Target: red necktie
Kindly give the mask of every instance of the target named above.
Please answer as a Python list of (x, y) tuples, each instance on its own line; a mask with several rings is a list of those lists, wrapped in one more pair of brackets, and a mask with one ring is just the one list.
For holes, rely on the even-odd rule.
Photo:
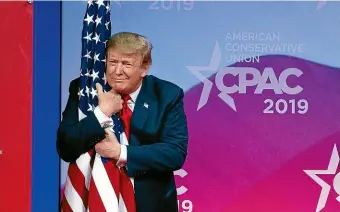
[[(136, 210), (134, 191), (133, 186), (127, 174), (126, 169), (124, 166), (122, 169), (121, 167), (120, 177), (120, 181), (121, 193), (124, 200), (124, 202), (128, 212), (135, 212)], [(132, 115), (132, 111), (130, 109), (127, 104), (127, 101), (131, 99), (129, 95), (124, 95), (123, 98), (124, 102), (123, 103), (123, 107), (120, 116), (128, 142), (129, 142), (130, 136), (130, 120)]]
[(128, 106), (127, 101), (132, 99), (131, 98), (129, 95), (124, 95), (123, 97), (124, 103), (123, 101), (123, 106), (120, 117), (123, 125), (126, 136), (129, 142), (130, 136), (130, 121), (132, 114), (132, 112)]

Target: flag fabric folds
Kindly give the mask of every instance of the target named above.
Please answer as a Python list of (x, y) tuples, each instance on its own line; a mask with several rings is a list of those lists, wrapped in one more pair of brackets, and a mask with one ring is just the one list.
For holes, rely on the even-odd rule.
[[(135, 212), (135, 206), (124, 200), (121, 187), (122, 178), (127, 179), (133, 187), (133, 179), (129, 179), (124, 171), (116, 166), (116, 162), (110, 159), (103, 158), (92, 150), (82, 155), (74, 162), (69, 164), (63, 197), (61, 203), (61, 211), (66, 212), (121, 212), (125, 211), (130, 212)], [(108, 87), (106, 80), (105, 71), (105, 54), (106, 44), (111, 34), (110, 11), (110, 2), (101, 0), (95, 1), (89, 0), (83, 22), (82, 39), (82, 49), (79, 96), (79, 120), (84, 118), (93, 111), (98, 104), (98, 98), (95, 84), (99, 82), (107, 91)], [(121, 121), (118, 116), (112, 116), (114, 125), (113, 129), (118, 141), (127, 140)]]

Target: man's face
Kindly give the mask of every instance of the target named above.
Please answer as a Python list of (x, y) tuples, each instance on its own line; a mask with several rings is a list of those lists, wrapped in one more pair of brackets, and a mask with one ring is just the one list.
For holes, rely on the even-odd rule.
[(108, 49), (108, 54), (106, 60), (107, 60), (106, 65), (106, 75), (107, 81), (111, 88), (118, 93), (125, 94), (129, 94), (136, 90), (142, 81), (143, 77), (147, 75), (146, 74), (148, 70), (141, 66), (142, 59), (140, 54), (131, 54), (123, 53), (114, 49)]

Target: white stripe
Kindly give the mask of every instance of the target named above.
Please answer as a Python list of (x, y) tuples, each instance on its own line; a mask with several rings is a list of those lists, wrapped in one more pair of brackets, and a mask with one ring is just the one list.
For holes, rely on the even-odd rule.
[(124, 201), (121, 194), (119, 196), (119, 212), (127, 212), (127, 209)]
[(125, 132), (122, 132), (120, 135), (120, 143), (124, 145), (129, 145)]
[(134, 192), (135, 194), (134, 185), (134, 178), (131, 177), (129, 178), (132, 184)]
[(92, 176), (97, 189), (102, 201), (104, 206), (106, 210), (106, 212), (117, 212), (118, 208), (118, 200), (117, 200), (115, 192), (108, 177), (104, 166), (101, 159), (100, 155), (96, 153), (96, 154), (93, 167), (93, 172)]
[(78, 167), (84, 176), (85, 180), (85, 185), (88, 190), (89, 188), (89, 187), (91, 176), (91, 169), (90, 162), (91, 158), (89, 154), (87, 153), (83, 153), (76, 161), (76, 163)]
[[(121, 133), (120, 137), (121, 143), (121, 144), (125, 145), (129, 145), (125, 132)], [(134, 190), (134, 178), (130, 177), (130, 180), (132, 184)]]
[(69, 177), (67, 177), (65, 185), (65, 189), (64, 194), (65, 192), (65, 197), (68, 203), (72, 210), (73, 211), (81, 212), (85, 212), (85, 208), (84, 206), (81, 198), (72, 185)]

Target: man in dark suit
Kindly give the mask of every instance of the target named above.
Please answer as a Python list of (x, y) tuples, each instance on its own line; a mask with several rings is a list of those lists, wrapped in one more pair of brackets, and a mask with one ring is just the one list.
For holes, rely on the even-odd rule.
[[(151, 55), (152, 46), (145, 36), (133, 33), (124, 32), (115, 34), (107, 43), (106, 70), (106, 79), (112, 90), (104, 93), (101, 86), (97, 83), (98, 99), (98, 105), (90, 115), (79, 121), (78, 114), (78, 104), (79, 78), (72, 81), (69, 88), (69, 97), (57, 135), (57, 147), (60, 157), (67, 162), (73, 162), (82, 154), (92, 149), (102, 156), (116, 160), (118, 166), (126, 168), (128, 176), (134, 178), (134, 187), (137, 212), (178, 212), (176, 187), (173, 172), (181, 168), (186, 158), (188, 145), (188, 134), (186, 117), (183, 105), (183, 90), (174, 84), (147, 74), (152, 62)], [(112, 115), (120, 112), (127, 105), (132, 113), (128, 134), (129, 139), (128, 143), (119, 143), (113, 135), (108, 140), (105, 128), (112, 126)]]

